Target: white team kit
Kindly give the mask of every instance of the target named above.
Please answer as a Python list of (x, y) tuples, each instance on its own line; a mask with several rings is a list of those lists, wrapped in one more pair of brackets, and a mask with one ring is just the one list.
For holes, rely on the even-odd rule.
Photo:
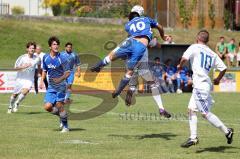
[(212, 83), (210, 78), (208, 75), (211, 69), (214, 68), (220, 70), (218, 71), (222, 71), (227, 68), (226, 66), (216, 53), (211, 50), (208, 46), (201, 44), (193, 44), (184, 52), (183, 57), (184, 58), (190, 61), (193, 73), (193, 92), (189, 103), (188, 108), (194, 111), (201, 111), (201, 113), (205, 114), (209, 112), (212, 105), (212, 98), (210, 94), (210, 92), (212, 88)]
[(34, 54), (32, 58), (30, 58), (28, 54), (23, 54), (25, 55), (20, 56), (17, 60), (14, 67), (15, 68), (29, 64), (31, 64), (32, 65), (23, 70), (17, 72), (16, 83), (13, 93), (16, 94), (20, 93), (20, 92), (23, 88), (30, 89), (31, 89), (32, 86), (34, 82), (34, 79), (35, 69), (38, 64), (40, 64), (40, 58), (35, 55)]

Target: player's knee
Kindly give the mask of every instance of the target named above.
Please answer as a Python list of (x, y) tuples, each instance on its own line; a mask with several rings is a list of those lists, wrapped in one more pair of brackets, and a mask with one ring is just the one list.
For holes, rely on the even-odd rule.
[(154, 81), (150, 81), (149, 84), (151, 89), (157, 88), (158, 86)]
[(66, 121), (68, 116), (66, 111), (65, 110), (61, 112), (59, 112), (59, 115), (61, 119), (61, 120), (65, 121), (64, 120)]
[(202, 117), (206, 119), (207, 119), (208, 115), (209, 114), (204, 114), (206, 113), (202, 114)]
[(30, 92), (29, 91), (28, 89), (24, 89), (20, 92), (24, 95), (26, 95)]
[(53, 111), (52, 110), (52, 104), (51, 103), (47, 103), (44, 105), (44, 109), (49, 112)]

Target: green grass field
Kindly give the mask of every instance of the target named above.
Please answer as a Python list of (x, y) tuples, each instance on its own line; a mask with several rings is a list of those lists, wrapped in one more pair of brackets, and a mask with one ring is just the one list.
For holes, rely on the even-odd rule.
[[(132, 159), (136, 158), (141, 159), (200, 159), (204, 158), (213, 159), (224, 159), (225, 158), (238, 159), (240, 151), (240, 138), (239, 131), (240, 121), (239, 117), (240, 107), (239, 93), (224, 93), (212, 94), (216, 102), (211, 111), (216, 114), (225, 122), (227, 126), (234, 128), (236, 133), (232, 145), (226, 144), (225, 136), (217, 129), (213, 127), (203, 119), (199, 117), (198, 131), (200, 140), (200, 144), (187, 149), (180, 148), (180, 144), (187, 139), (189, 134), (188, 123), (186, 117), (186, 107), (191, 94), (164, 94), (162, 97), (166, 108), (174, 114), (173, 118), (169, 120), (157, 117), (155, 118), (150, 118), (149, 113), (157, 113), (157, 108), (151, 96), (145, 96), (137, 97), (137, 101), (135, 105), (129, 108), (125, 107), (123, 100), (119, 98), (119, 101), (116, 107), (110, 111), (100, 116), (87, 120), (70, 120), (71, 132), (61, 135), (58, 129), (59, 123), (57, 117), (45, 112), (42, 107), (43, 101), (43, 94), (35, 95), (31, 93), (24, 101), (21, 106), (19, 112), (12, 114), (6, 114), (10, 94), (0, 94), (1, 103), (0, 106), (0, 114), (1, 118), (0, 123), (1, 127), (0, 136), (0, 158), (12, 159), (15, 158), (21, 159), (40, 158), (67, 158), (72, 159), (76, 158), (81, 159), (105, 159), (109, 158), (120, 159)], [(71, 112), (77, 113), (88, 110), (98, 105), (103, 100), (89, 95), (73, 95), (74, 102), (70, 107)], [(104, 105), (108, 106), (112, 102), (117, 102), (111, 99), (110, 94), (107, 94), (109, 101)]]

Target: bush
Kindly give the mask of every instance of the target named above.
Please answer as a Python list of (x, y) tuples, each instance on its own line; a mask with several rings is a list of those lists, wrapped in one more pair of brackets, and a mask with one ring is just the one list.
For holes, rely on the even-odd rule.
[(127, 5), (122, 5), (120, 6), (103, 7), (96, 10), (93, 10), (91, 7), (87, 6), (83, 6), (78, 9), (75, 13), (77, 16), (84, 17), (89, 17), (106, 18), (120, 18), (127, 17), (129, 13), (131, 8)]
[(84, 17), (88, 14), (92, 13), (93, 11), (93, 9), (89, 6), (83, 6), (81, 7), (77, 10), (76, 10), (75, 14), (80, 17)]
[(11, 10), (13, 15), (23, 15), (25, 12), (23, 7), (19, 6), (13, 6)]

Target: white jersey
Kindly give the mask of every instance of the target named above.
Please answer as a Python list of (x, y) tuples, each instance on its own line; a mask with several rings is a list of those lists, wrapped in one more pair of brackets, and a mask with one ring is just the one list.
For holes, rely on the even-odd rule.
[(218, 71), (222, 71), (226, 69), (227, 68), (226, 66), (216, 53), (211, 50), (208, 46), (201, 44), (193, 44), (184, 52), (183, 57), (184, 58), (190, 61), (193, 73), (193, 87), (196, 88), (206, 90), (210, 90), (212, 86), (212, 83), (210, 78), (208, 75), (211, 69), (214, 68), (220, 70)]
[[(43, 69), (43, 56), (46, 54), (42, 52), (40, 54), (36, 53), (33, 54), (40, 58), (41, 62), (41, 69)], [(37, 70), (37, 65), (36, 68)]]
[(35, 55), (34, 54), (32, 58), (30, 58), (28, 54), (23, 54), (25, 55), (20, 56), (17, 60), (15, 64), (15, 68), (29, 64), (31, 64), (31, 66), (23, 70), (17, 72), (17, 80), (20, 79), (25, 80), (29, 80), (33, 81), (34, 79), (34, 77), (36, 65), (38, 65), (40, 61), (40, 58)]

